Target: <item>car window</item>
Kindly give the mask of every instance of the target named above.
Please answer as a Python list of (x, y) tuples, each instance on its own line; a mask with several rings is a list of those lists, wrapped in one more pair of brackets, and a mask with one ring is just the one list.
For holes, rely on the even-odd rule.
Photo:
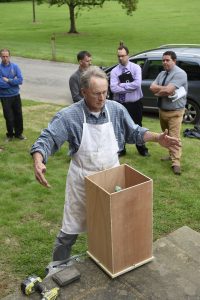
[(178, 66), (184, 70), (187, 74), (188, 76), (188, 80), (191, 81), (200, 80), (200, 67), (197, 63), (189, 61), (179, 61), (178, 64)]
[(147, 59), (135, 59), (133, 60), (129, 60), (136, 64), (138, 64), (141, 68), (142, 70), (145, 64), (146, 60)]
[(157, 76), (163, 69), (162, 62), (161, 60), (149, 60), (148, 63), (148, 67), (145, 73), (144, 79), (149, 79), (154, 80)]

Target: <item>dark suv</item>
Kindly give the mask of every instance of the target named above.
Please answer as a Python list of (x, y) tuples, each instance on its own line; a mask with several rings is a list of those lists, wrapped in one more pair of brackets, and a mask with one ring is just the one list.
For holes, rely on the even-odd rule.
[[(157, 100), (156, 98), (149, 89), (151, 83), (157, 76), (159, 72), (163, 70), (162, 63), (162, 56), (165, 51), (170, 50), (174, 51), (177, 56), (177, 65), (181, 68), (187, 73), (188, 79), (188, 90), (187, 99), (186, 110), (183, 121), (185, 123), (200, 123), (200, 45), (173, 45), (164, 45), (157, 48), (145, 51), (132, 56), (128, 59), (132, 62), (140, 65), (142, 69), (142, 90), (144, 96), (142, 100), (144, 109), (144, 111), (153, 112), (158, 110), (157, 105)], [(111, 71), (116, 65), (104, 69), (108, 76), (109, 77)], [(109, 92), (109, 98), (112, 99), (112, 94), (113, 93)]]

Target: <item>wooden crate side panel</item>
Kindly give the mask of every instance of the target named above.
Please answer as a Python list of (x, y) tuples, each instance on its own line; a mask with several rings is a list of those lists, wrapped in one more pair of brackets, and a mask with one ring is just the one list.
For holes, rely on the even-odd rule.
[(126, 166), (122, 165), (120, 166), (102, 171), (89, 176), (88, 177), (92, 182), (102, 188), (106, 191), (111, 194), (112, 193), (115, 191), (115, 186), (118, 185), (124, 188), (125, 188), (125, 167)]
[(112, 264), (112, 253), (111, 230), (110, 204), (110, 198), (109, 194), (96, 185), (91, 181), (86, 179), (86, 200), (87, 220), (88, 242), (88, 250), (95, 258), (98, 261), (102, 264), (113, 273)]
[(133, 265), (152, 257), (152, 181), (149, 182), (136, 186), (118, 193), (117, 198), (115, 193), (112, 198), (111, 209), (112, 230), (113, 256), (113, 262), (114, 274)]
[(125, 168), (125, 182), (126, 188), (137, 185), (143, 182), (147, 182), (151, 180), (151, 179), (134, 169), (126, 165)]

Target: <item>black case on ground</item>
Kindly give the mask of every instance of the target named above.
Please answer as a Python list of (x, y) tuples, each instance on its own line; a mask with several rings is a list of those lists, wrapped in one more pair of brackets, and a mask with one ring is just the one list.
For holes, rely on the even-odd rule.
[(74, 281), (75, 280), (79, 279), (81, 275), (79, 271), (72, 265), (73, 266), (69, 266), (64, 269), (60, 271), (59, 271), (52, 276), (53, 280), (61, 287), (62, 287)]

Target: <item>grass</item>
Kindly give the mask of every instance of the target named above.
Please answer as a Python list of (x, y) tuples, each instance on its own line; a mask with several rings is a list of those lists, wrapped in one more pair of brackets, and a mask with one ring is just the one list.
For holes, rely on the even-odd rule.
[[(16, 141), (5, 143), (5, 123), (3, 118), (2, 111), (0, 111), (0, 145), (4, 147), (4, 151), (0, 153), (0, 179), (1, 183), (0, 188), (1, 197), (0, 202), (1, 209), (0, 216), (0, 263), (1, 267), (0, 276), (0, 298), (15, 290), (20, 281), (28, 275), (34, 273), (44, 278), (44, 269), (50, 260), (55, 237), (60, 228), (63, 210), (66, 174), (70, 161), (66, 154), (68, 148), (66, 143), (55, 156), (49, 158), (46, 175), (53, 188), (47, 189), (39, 185), (34, 176), (31, 156), (29, 154), (30, 147), (55, 113), (61, 106), (24, 100), (23, 107), (25, 134), (29, 139), (25, 141)], [(159, 158), (167, 153), (165, 149), (154, 143), (147, 144), (152, 157), (144, 158), (138, 155), (134, 146), (127, 145), (128, 154), (121, 159), (121, 163), (127, 163), (153, 179), (154, 185), (154, 241), (184, 225), (190, 226), (194, 230), (200, 231), (200, 203), (198, 197), (200, 187), (198, 175), (200, 171), (199, 160), (199, 140), (183, 138), (183, 154), (182, 163), (183, 175), (179, 176), (174, 176), (170, 169), (170, 162), (161, 162)], [(82, 234), (73, 248), (73, 254), (78, 254), (87, 251), (86, 235)], [(158, 119), (154, 117), (145, 116), (143, 121), (144, 125), (153, 131), (160, 131)], [(184, 125), (182, 131), (188, 126)]]
[[(132, 17), (126, 15), (125, 11), (121, 7), (116, 1), (106, 2), (103, 9), (97, 7), (89, 11), (84, 8), (77, 20), (77, 28), (80, 34), (67, 35), (69, 28), (69, 17), (67, 4), (60, 7), (54, 6), (50, 7), (46, 4), (36, 6), (36, 23), (32, 23), (32, 2), (0, 3), (0, 43), (1, 47), (7, 47), (11, 49), (13, 55), (33, 58), (48, 59), (52, 59), (51, 40), (52, 34), (56, 33), (56, 59), (59, 61), (72, 62), (76, 62), (76, 53), (82, 49), (88, 49), (93, 55), (94, 64), (101, 65), (108, 65), (116, 62), (116, 49), (120, 40), (125, 41), (129, 48), (131, 53), (135, 53), (147, 49), (163, 44), (170, 43), (199, 43), (200, 29), (200, 21), (199, 16), (200, 4), (199, 0), (193, 0), (192, 3), (186, 0), (180, 1), (170, 0), (166, 2), (161, 0), (141, 0), (138, 5), (138, 9), (134, 12)], [(15, 12), (20, 10), (20, 14)]]
[[(193, 0), (192, 3), (185, 0), (181, 1), (175, 0), (164, 1), (160, 0), (140, 0), (137, 11), (129, 18), (115, 1), (105, 3), (104, 9), (96, 8), (89, 11), (83, 10), (77, 21), (77, 28), (81, 34), (75, 35), (66, 34), (69, 28), (69, 20), (67, 6), (58, 7), (54, 6), (50, 8), (45, 4), (36, 7), (36, 24), (32, 22), (32, 2), (0, 3), (0, 45), (11, 49), (12, 55), (32, 58), (51, 59), (51, 34), (56, 33), (56, 56), (58, 61), (76, 62), (75, 57), (77, 52), (82, 49), (88, 49), (93, 54), (94, 64), (103, 65), (108, 65), (116, 62), (116, 50), (119, 40), (124, 40), (129, 47), (131, 54), (166, 43), (199, 43), (200, 29), (199, 13), (200, 5), (199, 0)], [(35, 273), (42, 277), (44, 276), (44, 268), (51, 259), (51, 253), (55, 237), (60, 227), (63, 210), (66, 174), (69, 164), (69, 159), (66, 155), (68, 145), (64, 145), (59, 153), (49, 159), (46, 176), (53, 188), (45, 189), (36, 182), (33, 171), (32, 162), (29, 152), (31, 146), (50, 119), (62, 106), (41, 103), (24, 100), (23, 105), (25, 134), (29, 139), (23, 142), (15, 141), (5, 144), (5, 123), (0, 109), (0, 146), (4, 146), (4, 151), (0, 152), (0, 208), (0, 298), (17, 289), (21, 280), (30, 274)], [(198, 197), (200, 188), (198, 175), (200, 170), (199, 161), (199, 140), (183, 138), (183, 150), (182, 165), (183, 173), (180, 177), (173, 175), (168, 162), (160, 162), (160, 157), (166, 154), (166, 150), (153, 143), (149, 143), (151, 157), (147, 159), (139, 156), (134, 146), (127, 146), (128, 154), (121, 159), (121, 163), (127, 163), (153, 179), (154, 185), (154, 240), (155, 240), (186, 224), (195, 230), (200, 231), (200, 203)], [(151, 130), (160, 132), (159, 119), (145, 116), (143, 124)], [(87, 250), (86, 235), (81, 235), (73, 250), (74, 254)], [(183, 130), (188, 126), (183, 125)]]

